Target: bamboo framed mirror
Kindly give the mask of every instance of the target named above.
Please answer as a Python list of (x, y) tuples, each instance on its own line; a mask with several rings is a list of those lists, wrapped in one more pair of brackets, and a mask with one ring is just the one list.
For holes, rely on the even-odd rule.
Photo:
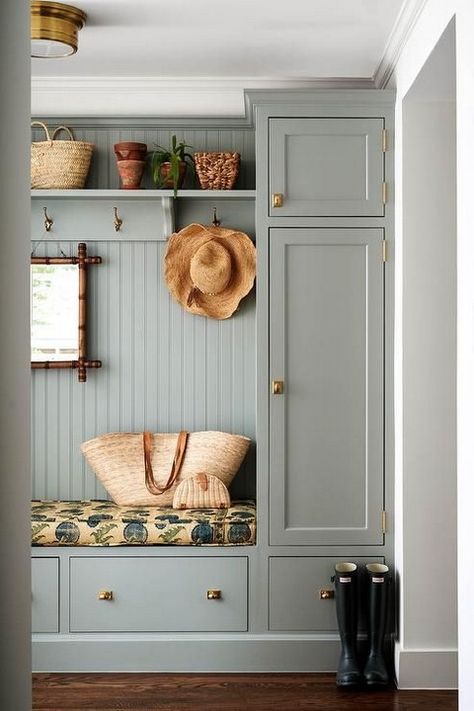
[(102, 260), (99, 256), (87, 257), (87, 245), (79, 242), (77, 256), (67, 257), (31, 257), (31, 368), (36, 369), (58, 369), (62, 368), (77, 369), (79, 382), (86, 382), (88, 368), (100, 368), (102, 364), (100, 360), (88, 360), (87, 355), (87, 269), (89, 265), (101, 264)]

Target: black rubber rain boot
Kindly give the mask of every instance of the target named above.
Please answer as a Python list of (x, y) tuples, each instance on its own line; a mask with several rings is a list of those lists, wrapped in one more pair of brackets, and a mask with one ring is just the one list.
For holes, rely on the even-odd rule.
[(356, 652), (357, 633), (358, 599), (358, 570), (356, 564), (349, 562), (336, 563), (334, 579), (335, 585), (335, 595), (337, 619), (342, 647), (336, 677), (336, 686), (341, 687), (358, 687), (362, 681), (362, 675), (358, 664)]
[(367, 617), (369, 652), (363, 674), (366, 684), (370, 686), (386, 686), (389, 682), (389, 676), (383, 654), (383, 645), (387, 618), (389, 591), (389, 586), (391, 579), (388, 568), (385, 564), (374, 563), (366, 565), (367, 605)]

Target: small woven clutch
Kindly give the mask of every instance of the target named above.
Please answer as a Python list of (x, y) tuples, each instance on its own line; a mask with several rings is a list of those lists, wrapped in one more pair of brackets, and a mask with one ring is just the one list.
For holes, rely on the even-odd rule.
[(195, 476), (187, 479), (181, 482), (176, 489), (173, 500), (173, 508), (180, 509), (221, 508), (230, 508), (230, 496), (227, 488), (217, 477), (203, 473), (200, 473)]

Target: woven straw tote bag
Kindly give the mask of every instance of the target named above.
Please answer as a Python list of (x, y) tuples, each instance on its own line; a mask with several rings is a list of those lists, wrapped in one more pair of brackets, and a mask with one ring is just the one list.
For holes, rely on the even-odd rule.
[[(90, 165), (94, 144), (75, 140), (71, 130), (65, 126), (58, 126), (51, 137), (46, 124), (34, 120), (31, 125), (39, 125), (44, 129), (47, 140), (31, 142), (31, 188), (38, 189), (80, 189), (84, 187)], [(63, 130), (68, 133), (70, 140), (55, 140), (57, 133)]]
[(241, 465), (250, 445), (250, 439), (244, 436), (215, 431), (172, 434), (164, 433), (113, 433), (105, 434), (83, 443), (81, 449), (88, 463), (115, 503), (126, 506), (145, 505), (150, 506), (171, 507), (176, 488), (179, 483), (202, 472), (216, 477), (228, 487)]

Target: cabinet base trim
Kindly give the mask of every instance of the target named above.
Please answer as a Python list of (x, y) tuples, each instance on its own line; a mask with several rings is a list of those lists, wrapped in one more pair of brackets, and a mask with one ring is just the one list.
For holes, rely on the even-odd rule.
[(72, 639), (68, 637), (43, 639), (37, 635), (33, 642), (33, 671), (38, 672), (177, 672), (201, 673), (210, 672), (330, 672), (336, 669), (340, 646), (338, 640), (294, 636), (290, 639), (282, 637), (239, 639), (170, 639), (150, 640), (143, 636), (131, 639)]

